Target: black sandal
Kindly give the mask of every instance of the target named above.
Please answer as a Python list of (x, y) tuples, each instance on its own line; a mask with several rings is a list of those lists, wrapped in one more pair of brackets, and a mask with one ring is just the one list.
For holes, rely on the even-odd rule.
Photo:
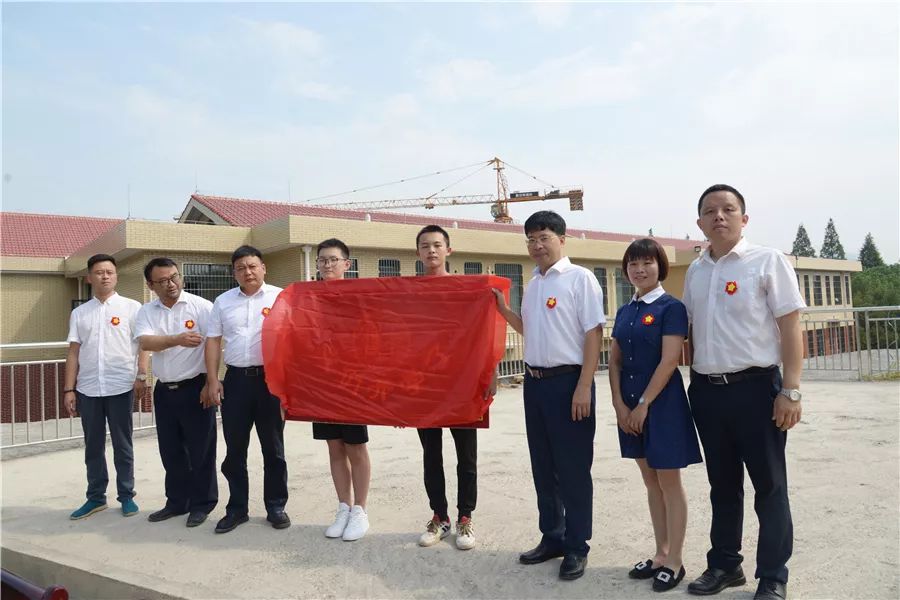
[(662, 592), (670, 590), (677, 586), (680, 581), (685, 577), (685, 570), (682, 565), (677, 576), (675, 574), (671, 569), (665, 567), (661, 567), (655, 577), (653, 583), (653, 590), (656, 592)]
[(628, 572), (628, 577), (634, 579), (649, 579), (654, 577), (659, 571), (661, 567), (654, 568), (652, 559), (648, 559), (634, 565), (634, 567)]

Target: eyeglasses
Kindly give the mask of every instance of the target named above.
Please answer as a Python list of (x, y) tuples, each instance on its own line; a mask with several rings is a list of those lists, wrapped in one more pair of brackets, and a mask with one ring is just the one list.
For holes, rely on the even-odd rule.
[(180, 278), (180, 274), (176, 273), (171, 276), (171, 277), (163, 279), (157, 280), (151, 280), (151, 284), (159, 286), (177, 285)]
[(325, 258), (318, 258), (316, 261), (317, 266), (321, 267), (324, 266), (330, 266), (328, 267), (334, 266), (341, 261), (348, 260), (340, 257), (329, 257)]
[(530, 248), (538, 245), (545, 246), (554, 239), (562, 236), (542, 235), (536, 238), (527, 238), (526, 242), (526, 246)]

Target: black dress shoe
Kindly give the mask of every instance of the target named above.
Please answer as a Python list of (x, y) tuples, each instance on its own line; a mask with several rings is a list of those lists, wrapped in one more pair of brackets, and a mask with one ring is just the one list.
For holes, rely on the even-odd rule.
[(739, 565), (735, 570), (729, 572), (721, 569), (709, 568), (699, 577), (694, 581), (688, 585), (688, 592), (695, 595), (711, 595), (716, 594), (728, 587), (739, 586), (743, 585), (747, 582), (742, 569)]
[(208, 515), (204, 512), (200, 511), (192, 511), (189, 515), (186, 524), (187, 527), (194, 527), (198, 526), (206, 521)]
[(148, 517), (148, 521), (153, 522), (158, 522), (166, 520), (173, 517), (183, 515), (186, 511), (179, 512), (172, 509), (168, 507), (164, 507), (164, 508), (160, 510), (150, 514)]
[(580, 578), (584, 573), (587, 562), (587, 556), (582, 556), (571, 554), (566, 554), (561, 563), (559, 571), (559, 578), (565, 580), (572, 580)]
[(555, 550), (541, 542), (538, 546), (531, 550), (519, 555), (519, 562), (526, 565), (539, 564), (551, 559), (561, 557), (564, 553), (560, 550)]
[(269, 513), (266, 520), (271, 523), (273, 528), (278, 529), (284, 529), (290, 527), (291, 523), (289, 516), (283, 511), (280, 511)]
[(761, 578), (758, 585), (754, 598), (754, 600), (785, 600), (787, 597), (786, 588), (786, 584), (776, 580)]
[(628, 573), (628, 577), (634, 579), (649, 579), (655, 577), (661, 567), (654, 567), (652, 559), (648, 559), (639, 563), (635, 564), (633, 568)]
[(241, 524), (246, 523), (249, 519), (247, 514), (242, 515), (226, 514), (217, 524), (215, 530), (216, 533), (226, 533), (231, 531)]
[(662, 592), (670, 590), (677, 586), (680, 581), (685, 577), (685, 570), (682, 565), (677, 575), (670, 569), (665, 567), (661, 567), (658, 572), (653, 581), (653, 591), (658, 592)]

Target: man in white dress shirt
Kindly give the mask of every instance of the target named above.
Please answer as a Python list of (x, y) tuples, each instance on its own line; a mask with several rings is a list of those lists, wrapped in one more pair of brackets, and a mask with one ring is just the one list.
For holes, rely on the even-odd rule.
[[(248, 520), (248, 490), (247, 454), (252, 428), (256, 426), (264, 461), (264, 477), (263, 494), (268, 520), (276, 530), (287, 528), (292, 524), (284, 509), (288, 498), (286, 462), (284, 452), (284, 423), (279, 399), (269, 392), (264, 375), (262, 348), (262, 326), (282, 288), (264, 283), (266, 268), (259, 250), (251, 246), (240, 246), (232, 255), (233, 274), (239, 286), (216, 297), (208, 327), (205, 351), (206, 369), (209, 374), (206, 401), (207, 406), (221, 405), (223, 429), (227, 450), (221, 469), (229, 483), (230, 496), (225, 515), (216, 526), (216, 533), (227, 533)], [(221, 359), (223, 340), (226, 369), (224, 387), (217, 377)]]
[(542, 539), (535, 548), (518, 556), (521, 564), (537, 564), (561, 556), (559, 579), (574, 580), (584, 575), (589, 549), (587, 542), (592, 536), (592, 508), (593, 488), (591, 471), (596, 423), (594, 374), (599, 362), (604, 316), (602, 291), (596, 277), (584, 267), (573, 265), (565, 255), (566, 223), (553, 211), (539, 211), (528, 218), (524, 225), (528, 253), (537, 265), (523, 296), (521, 318), (508, 307), (502, 294), (495, 289), (499, 310), (510, 325), (524, 337), (525, 350), (524, 410), (533, 477), (537, 498)]
[(70, 414), (80, 414), (85, 444), (85, 460), (88, 482), (87, 501), (69, 516), (73, 520), (85, 518), (107, 507), (106, 494), (108, 475), (105, 453), (107, 422), (112, 442), (118, 497), (124, 516), (132, 516), (139, 511), (134, 498), (133, 447), (132, 441), (133, 423), (132, 418), (134, 398), (142, 399), (145, 393), (149, 358), (148, 353), (141, 352), (138, 366), (138, 347), (133, 338), (134, 319), (141, 306), (139, 302), (117, 295), (117, 266), (114, 257), (102, 253), (89, 258), (87, 279), (91, 286), (92, 299), (72, 310), (70, 318), (63, 401)]
[(801, 415), (802, 334), (798, 318), (804, 305), (793, 269), (782, 251), (749, 244), (741, 235), (748, 221), (745, 199), (734, 187), (719, 184), (706, 189), (699, 199), (697, 224), (711, 243), (705, 252), (688, 267), (683, 300), (692, 322), (693, 359), (689, 397), (702, 446), (711, 490), (712, 518), (707, 570), (687, 588), (690, 593), (706, 596), (746, 582), (741, 565), (744, 466), (753, 482), (759, 527), (756, 574), (759, 581), (755, 600), (778, 600), (786, 598), (787, 562), (792, 553), (793, 529), (789, 504), (785, 458), (786, 432), (799, 422)]
[(216, 408), (203, 406), (206, 377), (203, 342), (212, 308), (210, 301), (183, 290), (183, 282), (175, 262), (168, 258), (158, 257), (148, 262), (143, 271), (148, 287), (157, 294), (157, 299), (143, 306), (137, 315), (134, 335), (143, 350), (151, 351), (153, 373), (157, 379), (154, 389), (154, 400), (159, 451), (165, 471), (165, 491), (167, 499), (165, 507), (149, 516), (148, 521), (157, 522), (188, 513), (187, 527), (195, 527), (203, 523), (218, 501), (216, 470)]

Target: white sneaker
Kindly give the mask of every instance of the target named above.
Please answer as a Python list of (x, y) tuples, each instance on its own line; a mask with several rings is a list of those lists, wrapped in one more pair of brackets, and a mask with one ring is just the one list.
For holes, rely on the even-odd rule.
[(451, 530), (450, 522), (446, 521), (442, 522), (438, 516), (434, 515), (432, 519), (426, 524), (426, 530), (421, 536), (418, 542), (420, 546), (427, 547), (434, 545), (450, 534)]
[(341, 538), (347, 525), (350, 515), (350, 509), (349, 505), (343, 502), (340, 502), (337, 509), (334, 522), (326, 529), (325, 534), (327, 538)]
[(456, 545), (459, 550), (468, 550), (475, 547), (475, 539), (473, 525), (470, 517), (463, 517), (457, 522), (456, 529)]
[(369, 529), (369, 523), (367, 514), (361, 505), (354, 505), (349, 514), (349, 520), (343, 532), (342, 537), (344, 541), (355, 541), (361, 539)]

